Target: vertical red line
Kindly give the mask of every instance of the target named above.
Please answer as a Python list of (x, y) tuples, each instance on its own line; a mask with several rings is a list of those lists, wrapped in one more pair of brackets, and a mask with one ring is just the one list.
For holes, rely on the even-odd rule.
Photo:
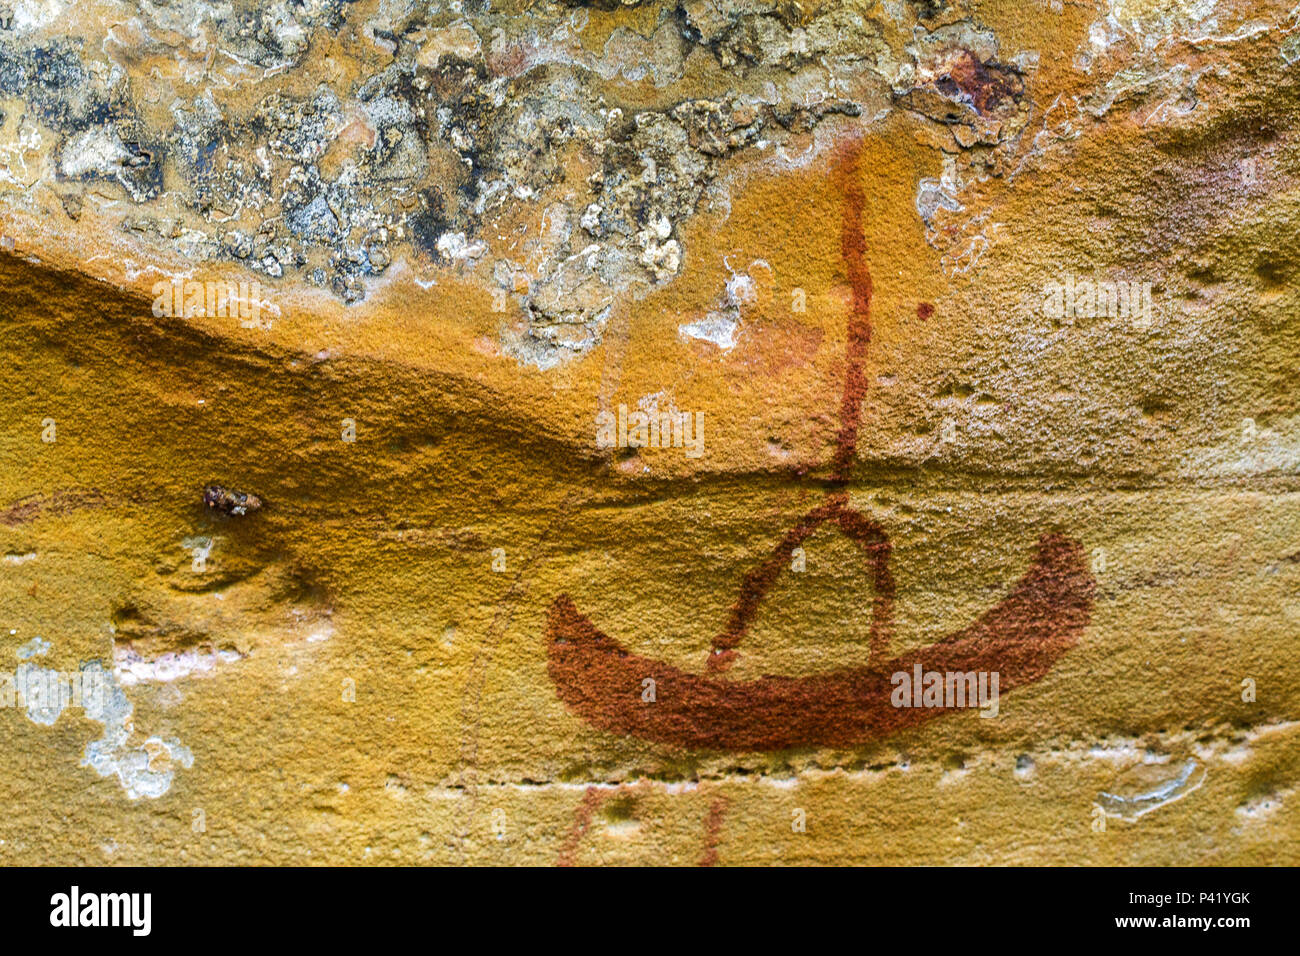
[(705, 826), (705, 850), (700, 859), (698, 865), (704, 867), (711, 867), (716, 865), (719, 859), (717, 848), (720, 841), (723, 819), (728, 804), (725, 797), (719, 796), (712, 802)]
[(847, 327), (846, 376), (841, 405), (840, 428), (837, 436), (831, 479), (836, 484), (847, 483), (855, 456), (861, 415), (861, 404), (866, 392), (866, 381), (863, 365), (871, 336), (870, 305), (872, 294), (872, 280), (866, 260), (866, 244), (863, 232), (863, 214), (865, 199), (860, 180), (860, 142), (846, 148), (839, 161), (837, 173), (844, 199), (841, 227), (841, 252), (852, 290), (852, 307)]
[(574, 866), (578, 849), (582, 839), (590, 827), (595, 812), (613, 791), (604, 791), (594, 786), (589, 785), (575, 813), (574, 823), (561, 848), (556, 865), (562, 867)]
[[(842, 148), (835, 162), (835, 176), (843, 196), (841, 231), (841, 254), (852, 289), (852, 304), (847, 325), (846, 370), (831, 478), (835, 485), (847, 484), (854, 460), (866, 381), (863, 367), (871, 335), (870, 306), (873, 285), (867, 261), (863, 221), (865, 198), (860, 181), (860, 142)], [(833, 489), (824, 505), (810, 513), (785, 538), (765, 564), (747, 575), (724, 632), (716, 637), (706, 665), (711, 672), (725, 672), (735, 660), (735, 652), (760, 604), (795, 547), (815, 531), (827, 518), (838, 515), (843, 525), (848, 493)], [(877, 561), (878, 596), (874, 609), (871, 642), (872, 658), (882, 655), (888, 642), (888, 617), (892, 608), (892, 579)], [(884, 538), (883, 562), (888, 562), (888, 539)]]

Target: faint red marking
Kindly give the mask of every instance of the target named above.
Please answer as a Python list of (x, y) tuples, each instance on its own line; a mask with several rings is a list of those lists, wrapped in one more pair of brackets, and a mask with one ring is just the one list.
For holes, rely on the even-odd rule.
[(61, 517), (77, 509), (104, 505), (109, 503), (107, 496), (97, 490), (60, 490), (48, 496), (35, 495), (29, 496), (0, 510), (0, 524), (12, 527), (24, 523), (44, 514), (50, 514)]
[(702, 867), (712, 867), (718, 863), (718, 845), (720, 841), (723, 819), (727, 806), (726, 797), (720, 796), (713, 800), (705, 825), (705, 850), (699, 861), (698, 865)]
[(576, 811), (574, 823), (562, 846), (556, 866), (567, 867), (574, 865), (578, 848), (583, 837), (589, 829), (595, 813), (614, 791), (602, 789), (591, 785), (586, 791), (583, 798)]
[[(865, 200), (859, 180), (859, 145), (840, 154), (836, 171), (845, 199), (841, 230), (841, 252), (854, 294), (847, 329), (846, 374), (827, 501), (804, 516), (783, 538), (765, 562), (745, 576), (723, 632), (715, 637), (706, 669), (714, 673), (727, 670), (758, 609), (796, 548), (828, 520), (863, 549), (872, 569), (874, 590), (868, 666), (801, 678), (771, 676), (741, 682), (693, 674), (629, 652), (598, 630), (565, 594), (555, 599), (548, 618), (548, 671), (564, 703), (598, 728), (653, 741), (692, 747), (731, 750), (772, 750), (800, 746), (848, 746), (866, 742), (941, 716), (948, 708), (895, 708), (890, 701), (892, 674), (920, 664), (925, 671), (999, 671), (1001, 692), (1040, 679), (1079, 638), (1090, 619), (1094, 583), (1078, 543), (1058, 533), (1042, 536), (1033, 565), (1004, 599), (972, 625), (920, 650), (886, 661), (896, 586), (888, 566), (892, 546), (880, 524), (848, 507), (846, 488), (855, 456), (867, 379), (863, 367), (871, 334), (870, 308), (872, 289), (862, 218)], [(656, 681), (656, 702), (640, 701), (641, 682), (648, 676)]]
[[(644, 780), (634, 786), (625, 784), (612, 788), (588, 787), (575, 812), (574, 822), (562, 845), (556, 865), (560, 867), (570, 867), (575, 865), (577, 853), (582, 840), (589, 831), (597, 811), (613, 796), (627, 791), (646, 792), (650, 787), (650, 782)], [(712, 866), (718, 862), (717, 848), (721, 838), (722, 823), (728, 803), (724, 796), (719, 796), (712, 801), (705, 823), (705, 849), (697, 865)]]
[(1014, 74), (996, 66), (991, 69), (979, 60), (971, 51), (961, 50), (950, 65), (946, 82), (942, 77), (938, 83), (939, 89), (949, 95), (958, 92), (968, 99), (971, 104), (980, 115), (998, 111), (1019, 99), (1023, 90), (1023, 85)]
[(935, 310), (933, 304), (926, 302), (922, 302), (917, 305), (916, 313), (919, 319), (926, 321), (933, 315)]
[(865, 200), (858, 174), (860, 146), (856, 145), (840, 156), (838, 176), (844, 195), (844, 209), (841, 228), (841, 251), (853, 291), (852, 305), (847, 327), (846, 378), (841, 401), (841, 427), (837, 437), (832, 472), (832, 481), (839, 484), (847, 483), (856, 450), (862, 403), (866, 390), (866, 381), (863, 366), (871, 336), (870, 307), (872, 292), (872, 281), (866, 261), (866, 248), (862, 217)]

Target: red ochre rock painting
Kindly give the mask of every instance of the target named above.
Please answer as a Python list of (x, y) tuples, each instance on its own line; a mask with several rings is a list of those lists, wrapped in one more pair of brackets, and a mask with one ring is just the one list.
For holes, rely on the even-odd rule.
[[(891, 675), (920, 666), (927, 671), (998, 671), (1002, 692), (1037, 681), (1079, 640), (1090, 619), (1095, 584), (1078, 542), (1056, 532), (1041, 536), (1032, 566), (1003, 599), (971, 625), (924, 648), (887, 660), (896, 585), (889, 568), (891, 545), (883, 526), (848, 506), (846, 487), (855, 456), (866, 380), (863, 367), (871, 334), (872, 283), (862, 222), (864, 199), (858, 173), (860, 146), (854, 144), (839, 156), (837, 173), (844, 197), (840, 248), (853, 293), (847, 332), (847, 368), (827, 501), (808, 513), (786, 534), (763, 564), (746, 574), (724, 630), (714, 638), (705, 677), (629, 651), (599, 630), (566, 594), (555, 598), (548, 615), (548, 670), (560, 698), (575, 713), (602, 730), (664, 744), (728, 751), (770, 751), (801, 747), (846, 747), (865, 743), (942, 716), (954, 707), (898, 708), (891, 703)], [(735, 682), (719, 675), (730, 667), (756, 613), (795, 548), (828, 521), (862, 549), (872, 569), (874, 594), (868, 665), (800, 678), (773, 676)], [(655, 680), (655, 702), (642, 701), (643, 680)]]

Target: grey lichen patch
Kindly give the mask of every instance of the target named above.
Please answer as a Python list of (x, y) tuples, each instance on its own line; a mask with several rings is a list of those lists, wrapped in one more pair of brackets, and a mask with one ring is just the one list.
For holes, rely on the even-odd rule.
[(170, 789), (176, 767), (187, 768), (193, 767), (193, 753), (178, 740), (151, 735), (138, 744), (131, 743), (135, 735), (132, 718), (134, 707), (110, 672), (95, 663), (89, 667), (104, 676), (106, 692), (86, 702), (86, 717), (104, 724), (103, 737), (87, 744), (82, 762), (103, 777), (116, 777), (130, 799), (161, 797)]
[[(175, 738), (150, 735), (140, 740), (133, 723), (134, 706), (125, 694), (115, 674), (96, 661), (88, 662), (71, 675), (24, 660), (11, 677), (0, 673), (0, 697), (5, 705), (20, 704), (29, 720), (40, 726), (53, 727), (69, 708), (80, 707), (87, 719), (103, 724), (103, 736), (86, 744), (81, 763), (104, 777), (116, 777), (130, 799), (161, 797), (169, 790), (177, 767), (190, 768), (193, 764), (193, 753)], [(20, 658), (32, 656), (30, 643), (17, 651)], [(50, 642), (42, 642), (34, 653), (46, 654)]]
[(679, 6), (689, 39), (707, 47), (723, 68), (753, 68), (778, 67), (794, 73), (810, 64), (818, 64), (833, 73), (846, 66), (884, 70), (893, 58), (881, 23), (867, 18), (850, 4), (824, 6), (813, 19), (806, 18), (800, 5), (792, 0), (716, 3), (711, 0), (689, 0)]
[[(35, 185), (52, 180), (68, 217), (78, 218), (88, 196), (127, 233), (194, 262), (231, 262), (269, 277), (323, 286), (347, 304), (363, 300), (376, 279), (402, 259), (425, 277), (447, 270), (486, 289), (500, 306), (503, 349), (523, 362), (549, 368), (598, 344), (614, 302), (674, 281), (696, 253), (684, 240), (683, 226), (727, 189), (733, 172), (794, 147), (804, 153), (811, 132), (833, 115), (868, 124), (902, 108), (943, 151), (961, 155), (958, 182), (1002, 173), (1001, 148), (1018, 137), (1030, 112), (1032, 65), (951, 3), (826, 4), (806, 9), (790, 0), (704, 0), (486, 5), (388, 0), (139, 4), (130, 18), (92, 0), (76, 21), (31, 22), (0, 36), (0, 91), (19, 112), (5, 123), (53, 146), (44, 173), (6, 201), (36, 209)], [(960, 203), (933, 195), (926, 206), (952, 213)]]
[(52, 179), (84, 182), (115, 181), (136, 204), (159, 198), (162, 192), (162, 148), (155, 133), (147, 129), (130, 98), (125, 70), (99, 61), (85, 61), (75, 43), (61, 37), (25, 42), (0, 32), (0, 94), (21, 100), (26, 110), (19, 119), (30, 130), (49, 129), (54, 146)]
[[(523, 206), (562, 203), (573, 223), (583, 222), (581, 245), (560, 244), (516, 303), (528, 326), (582, 321), (589, 341), (609, 298), (633, 284), (657, 285), (678, 275), (686, 255), (677, 231), (720, 172), (718, 161), (741, 149), (762, 148), (815, 125), (827, 113), (858, 113), (854, 95), (835, 91), (835, 71), (888, 70), (889, 51), (880, 27), (847, 5), (833, 6), (806, 23), (792, 3), (657, 4), (537, 5), (515, 13), (449, 4), (323, 2), (263, 5), (237, 2), (141, 4), (132, 19), (111, 15), (107, 38), (68, 35), (62, 24), (35, 23), (0, 38), (0, 93), (22, 100), (30, 121), (58, 136), (53, 175), (64, 184), (65, 208), (79, 215), (84, 189), (115, 182), (138, 211), (121, 216), (121, 227), (195, 258), (236, 261), (273, 278), (295, 276), (326, 286), (346, 302), (364, 298), (367, 281), (404, 254), (435, 267), (483, 270), (480, 281), (494, 285), (496, 256), (459, 254), (497, 241), (494, 226)], [(599, 246), (604, 297), (557, 315), (550, 291), (567, 260), (593, 243)], [(693, 59), (713, 60), (713, 97), (676, 91)], [(662, 92), (643, 108), (628, 107), (646, 81)], [(616, 9), (631, 6), (654, 10), (623, 24)]]

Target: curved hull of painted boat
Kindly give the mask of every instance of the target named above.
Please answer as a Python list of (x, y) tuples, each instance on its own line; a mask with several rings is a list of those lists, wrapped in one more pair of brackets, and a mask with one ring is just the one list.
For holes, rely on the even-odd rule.
[[(1041, 538), (1033, 564), (1003, 600), (968, 627), (933, 644), (879, 664), (799, 678), (770, 676), (748, 681), (734, 681), (695, 674), (631, 653), (596, 628), (565, 594), (554, 600), (548, 619), (548, 670), (560, 697), (571, 710), (603, 730), (659, 743), (718, 750), (767, 751), (799, 747), (844, 747), (869, 742), (949, 713), (949, 707), (895, 707), (891, 702), (891, 674), (921, 665), (923, 672), (998, 672), (1000, 694), (1042, 678), (1063, 654), (1076, 644), (1090, 619), (1094, 584), (1079, 543), (1052, 533)], [(644, 679), (655, 680), (655, 702), (642, 701)]]

